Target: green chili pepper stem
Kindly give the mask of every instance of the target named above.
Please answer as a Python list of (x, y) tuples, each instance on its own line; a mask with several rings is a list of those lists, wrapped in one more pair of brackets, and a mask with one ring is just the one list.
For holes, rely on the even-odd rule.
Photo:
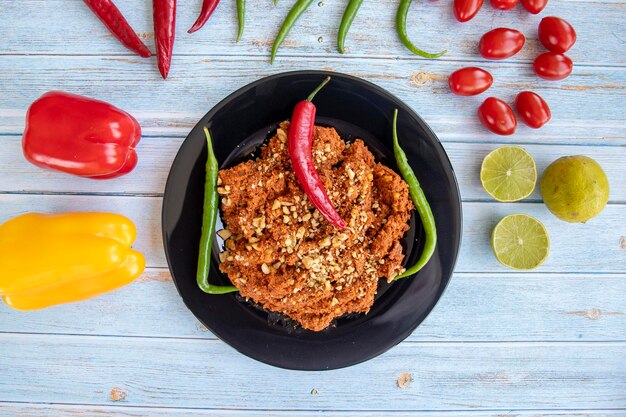
[(338, 33), (338, 40), (337, 40), (339, 52), (343, 54), (345, 41), (347, 34), (362, 4), (363, 0), (350, 0), (344, 12)]
[(398, 110), (394, 109), (392, 130), (394, 154), (398, 168), (402, 177), (407, 183), (409, 187), (409, 192), (414, 205), (418, 213), (424, 229), (425, 235), (425, 244), (421, 255), (416, 264), (409, 268), (404, 272), (393, 279), (396, 280), (415, 274), (425, 266), (432, 256), (435, 250), (437, 241), (437, 236), (435, 220), (432, 211), (418, 180), (409, 164), (405, 153), (399, 145), (397, 133), (397, 122)]
[(236, 40), (236, 42), (238, 42), (242, 36), (244, 31), (245, 17), (245, 0), (237, 0), (237, 6), (238, 28), (238, 32)]
[(274, 0), (274, 5), (275, 7), (278, 3), (278, 0)]
[(297, 0), (296, 2), (289, 12), (280, 30), (279, 31), (277, 36), (272, 47), (270, 64), (273, 63), (278, 49), (295, 23), (298, 19), (311, 4), (314, 0)]
[(306, 101), (312, 102), (312, 101), (317, 93), (331, 80), (331, 77), (329, 76), (328, 75), (316, 89), (312, 91), (310, 95), (307, 97)]
[(210, 133), (205, 126), (204, 130), (206, 137), (208, 149), (208, 155), (206, 165), (206, 171), (203, 210), (202, 227), (199, 251), (197, 274), (197, 283), (201, 290), (210, 294), (223, 294), (238, 291), (237, 287), (231, 286), (219, 286), (210, 284), (208, 281), (210, 267), (211, 251), (215, 229), (215, 224), (217, 216), (219, 199), (217, 191), (218, 165), (213, 149)]
[(397, 10), (396, 21), (396, 30), (399, 37), (405, 47), (415, 54), (422, 57), (432, 59), (437, 58), (445, 54), (447, 50), (442, 51), (438, 53), (428, 53), (416, 47), (411, 41), (408, 36), (407, 29), (407, 17), (412, 0), (401, 0)]

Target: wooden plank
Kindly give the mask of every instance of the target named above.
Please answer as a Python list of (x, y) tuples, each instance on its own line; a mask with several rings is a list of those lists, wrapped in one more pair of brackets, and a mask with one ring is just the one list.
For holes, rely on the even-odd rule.
[(525, 410), (461, 411), (388, 411), (381, 412), (373, 411), (333, 411), (329, 413), (321, 411), (245, 410), (223, 410), (176, 408), (133, 407), (121, 406), (65, 405), (44, 405), (16, 403), (0, 403), (0, 413), (17, 417), (74, 417), (78, 416), (101, 417), (168, 417), (193, 416), (230, 416), (263, 417), (273, 416), (310, 417), (331, 416), (340, 417), (419, 417), (423, 416), (442, 417), (456, 416), (461, 417), (515, 417), (519, 416), (544, 417), (626, 417), (626, 412), (618, 410), (576, 410), (572, 409), (565, 411)]
[[(440, 61), (424, 63), (407, 60), (312, 58), (286, 58), (269, 68), (261, 58), (176, 56), (172, 76), (164, 83), (152, 62), (137, 57), (61, 56), (7, 56), (0, 59), (0, 84), (4, 87), (0, 99), (0, 134), (22, 134), (25, 112), (32, 101), (48, 90), (59, 89), (95, 97), (115, 104), (137, 116), (147, 135), (185, 136), (198, 119), (214, 105), (233, 91), (261, 77), (283, 71), (302, 69), (327, 69), (351, 74), (376, 83), (396, 95), (422, 115), (443, 141), (502, 142), (504, 138), (486, 131), (476, 118), (476, 109), (486, 97), (457, 97), (448, 91), (447, 75), (460, 65)], [(552, 107), (553, 120), (541, 129), (536, 130), (520, 125), (516, 135), (505, 140), (520, 143), (626, 145), (625, 116), (620, 110), (626, 98), (626, 70), (614, 67), (582, 67), (569, 77), (559, 82), (538, 80), (527, 64), (492, 62), (482, 65), (492, 71), (498, 82), (488, 93), (511, 102), (520, 90), (532, 89), (540, 93)]]
[[(534, 16), (519, 7), (512, 11), (496, 11), (487, 4), (470, 23), (461, 24), (455, 20), (449, 2), (418, 4), (411, 9), (408, 19), (409, 35), (417, 45), (428, 51), (449, 50), (443, 59), (457, 61), (477, 58), (476, 46), (482, 34), (495, 27), (510, 27), (520, 29), (529, 39), (524, 49), (509, 61), (530, 61), (544, 50), (536, 39), (537, 24), (543, 16), (555, 15), (565, 18), (577, 29), (578, 41), (569, 54), (577, 65), (598, 64), (622, 65), (626, 63), (623, 51), (623, 3), (610, 1), (551, 1), (541, 15)], [(0, 54), (66, 54), (130, 55), (129, 51), (119, 44), (90, 11), (80, 1), (50, 0), (43, 2), (35, 0), (1, 0), (0, 4), (7, 23), (0, 28)], [(235, 43), (236, 27), (235, 4), (231, 2), (221, 4), (205, 28), (196, 34), (190, 35), (185, 32), (195, 20), (200, 7), (197, 1), (178, 6), (176, 54), (260, 56), (266, 63), (275, 36), (292, 3), (280, 1), (276, 8), (269, 2), (257, 2), (248, 7), (246, 13), (246, 29), (241, 42)], [(353, 57), (377, 57), (409, 59), (424, 62), (404, 48), (396, 36), (395, 19), (397, 3), (393, 0), (364, 3), (349, 33), (346, 45), (350, 51), (342, 58), (348, 60)], [(279, 56), (308, 55), (338, 57), (335, 40), (345, 2), (315, 2), (300, 20), (281, 48)], [(119, 6), (133, 27), (154, 51), (154, 44), (150, 2), (125, 2)], [(72, 25), (49, 24), (66, 21), (72, 16)], [(602, 47), (597, 46), (594, 39), (604, 39)]]
[[(444, 295), (433, 312), (407, 340), (412, 341), (468, 342), (529, 341), (595, 341), (626, 340), (626, 275), (494, 274), (456, 273)], [(4, 319), (0, 323), (0, 332), (73, 334), (86, 335), (165, 337), (216, 339), (187, 309), (174, 286), (168, 271), (163, 269), (149, 269), (134, 283), (113, 293), (80, 303), (26, 313), (13, 310), (4, 305), (0, 305), (0, 313)]]
[[(503, 216), (514, 213), (525, 213), (535, 217), (544, 223), (550, 235), (552, 249), (549, 258), (535, 273), (559, 272), (592, 273), (622, 273), (626, 271), (626, 252), (624, 248), (626, 233), (623, 220), (626, 216), (626, 205), (608, 205), (601, 215), (584, 224), (572, 224), (557, 220), (542, 203), (491, 203), (472, 202), (464, 204), (464, 224), (463, 239), (456, 272), (493, 272), (506, 273), (511, 271), (500, 265), (493, 256), (490, 241), (491, 230)], [(136, 223), (139, 233), (135, 247), (146, 255), (148, 267), (166, 267), (162, 246), (161, 227), (161, 198), (149, 197), (66, 195), (24, 195), (0, 194), (0, 223), (28, 211), (51, 212), (78, 211), (109, 211), (124, 214)]]
[[(131, 406), (284, 410), (420, 410), (567, 409), (622, 408), (626, 400), (626, 343), (467, 343), (461, 344), (403, 343), (377, 358), (360, 365), (336, 371), (308, 372), (287, 371), (266, 366), (234, 352), (223, 342), (200, 340), (2, 334), (0, 338), (0, 369), (4, 370), (0, 385), (0, 398), (8, 402), (65, 403), (108, 405), (123, 392), (127, 395), (120, 403)], [(407, 388), (399, 388), (396, 379), (409, 372), (414, 380)], [(310, 395), (314, 388), (319, 394)]]
[[(138, 146), (139, 164), (133, 173), (119, 179), (104, 181), (94, 181), (38, 168), (19, 156), (22, 152), (21, 145), (21, 136), (10, 136), (3, 137), (3, 150), (0, 154), (0, 178), (9, 179), (0, 183), (0, 192), (33, 192), (37, 193), (52, 192), (136, 194), (162, 195), (169, 170), (174, 157), (184, 139), (175, 137), (145, 137)], [(567, 155), (587, 155), (598, 161), (603, 167), (608, 176), (611, 187), (610, 202), (626, 202), (626, 163), (626, 147), (605, 147), (542, 145), (529, 144), (523, 146), (536, 160), (539, 179), (545, 167), (557, 158)], [(503, 144), (445, 142), (444, 146), (455, 170), (463, 200), (491, 200), (483, 189), (479, 177), (480, 166), (485, 155)], [(541, 201), (539, 186), (526, 201)]]

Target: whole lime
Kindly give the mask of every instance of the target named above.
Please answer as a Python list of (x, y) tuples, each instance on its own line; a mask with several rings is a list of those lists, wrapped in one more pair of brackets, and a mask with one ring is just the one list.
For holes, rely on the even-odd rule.
[(559, 218), (568, 222), (584, 222), (598, 215), (607, 204), (609, 196), (609, 185), (607, 177), (600, 165), (594, 159), (584, 156), (566, 156), (558, 159), (548, 166), (544, 172), (541, 181), (540, 187), (544, 202), (550, 211)]

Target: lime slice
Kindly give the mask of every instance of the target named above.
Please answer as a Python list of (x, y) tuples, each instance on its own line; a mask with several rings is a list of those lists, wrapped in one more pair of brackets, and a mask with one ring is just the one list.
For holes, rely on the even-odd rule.
[(550, 244), (548, 234), (546, 229), (542, 223), (534, 218), (523, 214), (513, 214), (502, 218), (495, 227), (492, 233), (491, 242), (494, 253), (499, 262), (508, 267), (513, 269), (526, 270), (534, 269), (543, 263), (548, 256)]
[(537, 178), (537, 173), (535, 163), (532, 157), (523, 148), (516, 146), (505, 146), (497, 149), (488, 154), (484, 159), (482, 163), (480, 174), (481, 183), (488, 194), (498, 201), (505, 202), (511, 202), (520, 200), (528, 196), (533, 192)]

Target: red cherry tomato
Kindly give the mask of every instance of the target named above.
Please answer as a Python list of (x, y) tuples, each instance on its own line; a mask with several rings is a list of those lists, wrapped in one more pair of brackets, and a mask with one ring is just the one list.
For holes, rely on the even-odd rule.
[(465, 22), (471, 20), (479, 11), (483, 4), (484, 0), (454, 0), (454, 14), (456, 18), (459, 22)]
[(471, 96), (479, 94), (487, 90), (493, 84), (493, 78), (489, 72), (477, 67), (467, 67), (458, 70), (452, 73), (449, 78), (449, 86), (451, 91), (455, 94), (463, 96)]
[(493, 8), (501, 10), (508, 10), (512, 9), (516, 6), (519, 1), (520, 0), (491, 0), (491, 4)]
[(484, 126), (494, 133), (502, 135), (511, 135), (515, 132), (517, 125), (517, 121), (512, 109), (506, 102), (494, 97), (488, 97), (481, 105), (478, 110), (478, 116)]
[(547, 80), (560, 80), (566, 78), (571, 74), (573, 67), (573, 63), (571, 59), (565, 55), (552, 52), (548, 52), (540, 55), (534, 61), (533, 65), (535, 73), (540, 77)]
[(516, 98), (515, 104), (518, 114), (525, 124), (535, 129), (542, 127), (545, 124), (551, 119), (551, 112), (547, 103), (536, 93), (528, 91), (525, 91), (518, 94)]
[(563, 53), (570, 49), (576, 41), (576, 33), (573, 27), (566, 21), (557, 17), (546, 17), (541, 20), (538, 29), (538, 37), (543, 45), (552, 52)]
[(525, 38), (523, 34), (517, 30), (505, 28), (496, 28), (484, 34), (481, 39), (479, 45), (480, 52), (483, 57), (489, 59), (504, 59), (512, 56), (521, 50), (525, 42)]
[(546, 7), (548, 0), (521, 0), (521, 2), (524, 8), (529, 12), (533, 14), (537, 14), (539, 13)]

